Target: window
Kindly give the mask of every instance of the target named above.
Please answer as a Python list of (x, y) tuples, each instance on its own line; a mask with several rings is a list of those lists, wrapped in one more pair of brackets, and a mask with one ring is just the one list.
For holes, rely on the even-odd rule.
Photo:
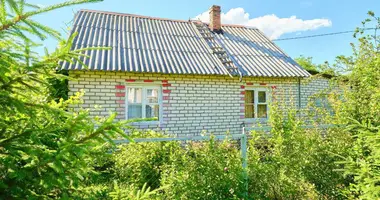
[(245, 92), (245, 118), (268, 118), (268, 99), (267, 90), (262, 88), (258, 88), (254, 89), (247, 89)]
[(155, 121), (159, 121), (160, 116), (161, 100), (161, 92), (160, 87), (156, 86), (126, 86), (126, 97), (127, 119), (146, 118), (152, 118), (157, 120)]
[(329, 105), (328, 96), (324, 94), (319, 94), (319, 95), (314, 97), (314, 101), (315, 101), (314, 103), (317, 108), (326, 108), (330, 107)]
[(319, 109), (324, 110), (330, 113), (330, 115), (334, 115), (334, 113), (333, 109), (329, 100), (329, 98), (327, 94), (319, 94), (314, 96), (310, 99), (313, 100), (314, 98), (314, 102), (313, 107), (314, 105), (316, 109)]

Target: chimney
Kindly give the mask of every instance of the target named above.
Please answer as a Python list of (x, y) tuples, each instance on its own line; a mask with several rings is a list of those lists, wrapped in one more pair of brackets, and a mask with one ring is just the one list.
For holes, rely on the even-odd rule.
[(210, 19), (209, 28), (213, 31), (217, 32), (221, 30), (221, 7), (216, 5), (214, 5), (210, 8), (209, 15)]

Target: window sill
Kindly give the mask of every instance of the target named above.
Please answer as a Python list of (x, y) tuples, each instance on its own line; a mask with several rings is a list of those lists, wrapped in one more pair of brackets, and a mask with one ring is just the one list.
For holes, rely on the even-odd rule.
[(245, 118), (244, 121), (246, 123), (264, 123), (268, 122), (268, 118)]
[(133, 122), (129, 124), (131, 125), (160, 125), (160, 121), (141, 121), (137, 122)]

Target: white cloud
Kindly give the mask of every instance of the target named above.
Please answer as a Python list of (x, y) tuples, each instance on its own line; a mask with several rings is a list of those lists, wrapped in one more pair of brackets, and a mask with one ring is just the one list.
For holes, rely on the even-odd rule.
[[(314, 30), (323, 27), (328, 27), (332, 26), (331, 20), (322, 18), (318, 19), (305, 20), (297, 18), (296, 16), (291, 16), (288, 18), (280, 18), (274, 14), (268, 15), (263, 16), (255, 18), (249, 18), (249, 13), (246, 13), (243, 8), (233, 8), (226, 13), (222, 13), (221, 18), (223, 24), (236, 24), (248, 26), (255, 27), (259, 29), (265, 33), (270, 39), (277, 39), (282, 35), (286, 33), (290, 33), (294, 32)], [(209, 15), (208, 11), (207, 11), (195, 17), (194, 19), (199, 19), (205, 22), (209, 22)]]

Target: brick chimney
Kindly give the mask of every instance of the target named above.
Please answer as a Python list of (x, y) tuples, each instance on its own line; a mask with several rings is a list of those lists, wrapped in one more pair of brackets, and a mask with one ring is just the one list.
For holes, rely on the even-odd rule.
[(217, 32), (221, 30), (221, 7), (216, 5), (214, 5), (210, 8), (209, 13), (210, 20), (209, 27), (210, 28), (212, 32), (213, 31)]

